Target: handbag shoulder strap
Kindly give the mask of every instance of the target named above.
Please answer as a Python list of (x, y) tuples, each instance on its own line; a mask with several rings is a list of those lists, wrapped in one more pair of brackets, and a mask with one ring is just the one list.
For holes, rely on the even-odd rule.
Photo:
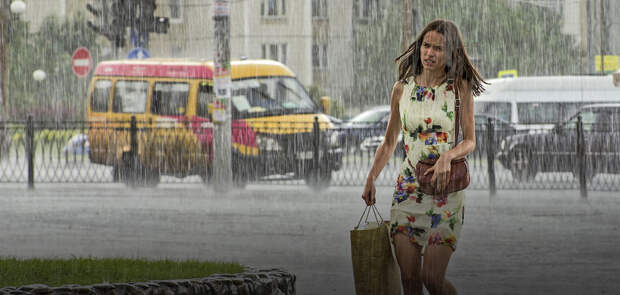
[(459, 137), (460, 121), (461, 113), (460, 109), (460, 105), (459, 88), (454, 82), (454, 80), (450, 80), (450, 82), (448, 82), (452, 84), (455, 95), (455, 113), (456, 111), (455, 118), (455, 135), (454, 145), (455, 147), (458, 143)]

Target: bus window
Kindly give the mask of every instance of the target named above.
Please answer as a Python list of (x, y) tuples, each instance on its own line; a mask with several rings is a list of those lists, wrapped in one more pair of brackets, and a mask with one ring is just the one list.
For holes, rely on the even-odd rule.
[(110, 90), (113, 83), (109, 80), (96, 80), (93, 91), (91, 95), (91, 111), (96, 112), (107, 112), (108, 110), (109, 96), (110, 98)]
[(569, 103), (565, 102), (551, 103), (527, 102), (529, 103), (517, 103), (517, 111), (520, 124), (554, 124), (562, 121), (575, 112), (581, 104), (579, 103)]
[(144, 81), (117, 81), (115, 87), (113, 105), (113, 112), (124, 113), (145, 113), (148, 86), (148, 82)]
[(184, 115), (186, 109), (189, 92), (189, 83), (167, 82), (157, 82), (154, 86), (151, 102), (151, 113), (161, 115)]
[(507, 102), (475, 102), (474, 105), (475, 110), (475, 114), (484, 114), (496, 117), (504, 120), (510, 122), (511, 114), (511, 104)]
[(196, 111), (196, 115), (200, 117), (209, 118), (208, 108), (208, 104), (213, 102), (214, 96), (213, 90), (212, 86), (203, 83), (199, 86), (198, 93)]

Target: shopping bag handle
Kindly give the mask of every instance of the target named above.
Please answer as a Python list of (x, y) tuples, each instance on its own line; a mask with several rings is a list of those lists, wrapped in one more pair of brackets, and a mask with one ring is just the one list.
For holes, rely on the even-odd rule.
[[(377, 209), (374, 204), (372, 205), (368, 205), (364, 210), (359, 220), (357, 225), (353, 228), (356, 230), (358, 229), (365, 214), (366, 217), (364, 222), (367, 223), (370, 212), (372, 211), (373, 214), (377, 223), (379, 224), (383, 224), (384, 220)], [(378, 220), (380, 219), (381, 221)]]

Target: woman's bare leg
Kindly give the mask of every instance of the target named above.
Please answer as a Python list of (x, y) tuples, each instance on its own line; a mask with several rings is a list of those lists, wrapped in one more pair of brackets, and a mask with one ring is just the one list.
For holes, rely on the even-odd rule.
[(404, 294), (407, 295), (423, 295), (423, 286), (421, 272), (421, 246), (411, 242), (407, 236), (399, 233), (394, 236), (395, 250), (396, 257), (399, 265)]
[(427, 246), (424, 255), (424, 259), (422, 271), (422, 278), (424, 285), (431, 295), (448, 295), (457, 294), (456, 290), (454, 287), (445, 277), (446, 270), (453, 251), (452, 247), (440, 245), (442, 246)]

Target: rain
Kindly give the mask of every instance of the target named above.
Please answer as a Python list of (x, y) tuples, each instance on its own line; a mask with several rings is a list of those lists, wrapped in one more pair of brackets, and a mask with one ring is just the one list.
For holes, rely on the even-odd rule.
[[(296, 294), (356, 294), (349, 235), (366, 206), (361, 197), (378, 149), (385, 143), (386, 129), (393, 113), (390, 104), (399, 64), (395, 62), (430, 21), (446, 18), (459, 27), (467, 56), (483, 78), (485, 91), (474, 97), (475, 149), (467, 158), (470, 180), (465, 192), (463, 229), (446, 275), (460, 294), (613, 294), (620, 286), (614, 274), (620, 273), (620, 237), (620, 42), (618, 38), (620, 2), (613, 0), (0, 0), (0, 217), (0, 258), (41, 258), (97, 257), (102, 258), (191, 259), (238, 262), (247, 267), (280, 269), (294, 274)], [(375, 180), (378, 212), (389, 221), (400, 177), (409, 160), (411, 131), (402, 128), (394, 152)], [(437, 144), (437, 134), (426, 141)]]

